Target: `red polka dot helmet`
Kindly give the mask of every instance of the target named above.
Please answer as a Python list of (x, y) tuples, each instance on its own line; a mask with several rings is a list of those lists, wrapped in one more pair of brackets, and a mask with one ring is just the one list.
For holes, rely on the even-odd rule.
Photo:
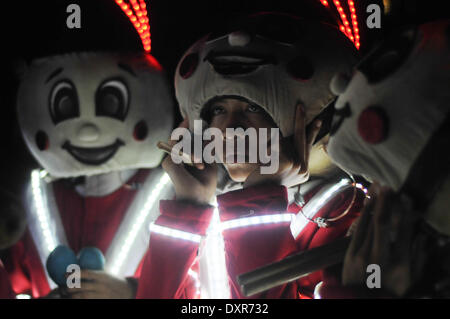
[(340, 95), (335, 104), (335, 113), (330, 134), (331, 135), (327, 149), (331, 158), (343, 168), (352, 173), (365, 176), (368, 180), (375, 180), (395, 190), (400, 190), (407, 178), (414, 163), (434, 133), (441, 125), (448, 114), (450, 107), (450, 20), (429, 23), (416, 27), (406, 27), (396, 32), (363, 59), (357, 67), (352, 79), (348, 81), (344, 76), (338, 75), (332, 79), (331, 88), (335, 93)]
[(308, 123), (336, 98), (329, 88), (329, 83), (335, 72), (349, 72), (356, 61), (355, 52), (351, 42), (336, 28), (327, 24), (309, 21), (283, 14), (263, 13), (246, 18), (245, 22), (228, 29), (222, 35), (210, 34), (204, 37), (191, 46), (181, 59), (176, 70), (175, 81), (176, 94), (183, 116), (188, 115), (191, 128), (194, 120), (201, 119), (202, 108), (213, 98), (224, 96), (237, 96), (242, 97), (262, 107), (272, 117), (285, 137), (293, 133), (294, 118), (296, 104), (301, 101), (305, 107)]

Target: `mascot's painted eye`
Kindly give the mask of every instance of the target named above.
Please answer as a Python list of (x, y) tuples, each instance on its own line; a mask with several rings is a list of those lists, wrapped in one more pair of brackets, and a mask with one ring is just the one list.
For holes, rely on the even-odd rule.
[(55, 84), (50, 94), (50, 113), (54, 124), (79, 116), (79, 106), (77, 94), (75, 89), (73, 85), (69, 80), (63, 80)]
[(398, 32), (388, 39), (378, 48), (361, 61), (357, 68), (365, 75), (370, 83), (375, 83), (384, 79), (394, 72), (405, 62), (411, 51), (416, 37), (416, 29), (412, 28), (407, 28)]
[(119, 79), (109, 80), (103, 83), (98, 89), (96, 93), (96, 116), (105, 116), (114, 118), (122, 121), (125, 119), (128, 109), (129, 99), (129, 95), (127, 87), (123, 81)]

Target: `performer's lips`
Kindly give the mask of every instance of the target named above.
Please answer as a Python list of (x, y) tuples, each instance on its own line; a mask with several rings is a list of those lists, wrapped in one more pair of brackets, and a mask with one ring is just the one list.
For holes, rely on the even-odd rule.
[(245, 74), (250, 73), (254, 71), (259, 67), (263, 65), (272, 64), (276, 64), (276, 59), (272, 56), (263, 56), (251, 55), (247, 53), (229, 52), (210, 52), (205, 58), (214, 68), (217, 73), (225, 75), (230, 75)]
[(99, 165), (107, 161), (114, 156), (119, 147), (126, 144), (118, 138), (114, 143), (110, 145), (102, 147), (89, 148), (79, 147), (73, 145), (67, 140), (61, 147), (66, 150), (76, 159), (82, 163), (89, 165)]

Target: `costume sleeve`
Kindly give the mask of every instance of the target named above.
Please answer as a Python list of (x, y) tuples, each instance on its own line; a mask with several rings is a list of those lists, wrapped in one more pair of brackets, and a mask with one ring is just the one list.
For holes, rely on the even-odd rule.
[[(298, 251), (304, 251), (328, 244), (340, 238), (346, 236), (349, 228), (359, 215), (361, 210), (364, 199), (364, 194), (358, 190), (354, 201), (352, 201), (353, 195), (353, 189), (349, 189), (329, 199), (316, 213), (314, 217), (334, 218), (340, 215), (348, 209), (348, 213), (344, 216), (335, 221), (330, 223), (329, 227), (322, 228), (309, 221), (302, 230), (296, 237), (296, 242), (298, 247)], [(323, 280), (323, 271), (320, 270), (300, 279), (299, 284), (301, 287), (302, 293), (310, 297), (314, 297), (314, 291), (317, 284)], [(298, 212), (297, 218), (305, 220)], [(301, 210), (299, 206), (297, 210)]]
[(145, 257), (138, 286), (137, 294), (137, 298), (149, 298), (153, 299), (162, 298), (172, 299), (173, 298), (188, 298), (191, 296), (186, 296), (186, 291), (189, 291), (188, 283), (189, 279), (188, 272), (196, 257), (200, 241), (210, 223), (214, 207), (210, 206), (201, 206), (185, 202), (174, 200), (164, 200), (160, 202), (160, 208), (161, 214), (151, 227), (151, 231), (149, 249)]
[(4, 268), (2, 263), (0, 259), (0, 299), (13, 299), (15, 298), (15, 294), (11, 286), (8, 274)]
[(30, 233), (27, 230), (21, 240), (7, 250), (6, 256), (3, 260), (5, 269), (7, 271), (13, 290), (16, 294), (29, 294), (36, 298), (47, 295), (50, 291), (50, 287), (48, 283), (44, 268), (41, 262)]
[[(288, 201), (286, 188), (278, 185), (260, 185), (241, 190), (230, 192), (217, 197), (223, 230), (227, 268), (232, 298), (246, 298), (240, 291), (236, 278), (239, 275), (272, 262), (280, 260), (297, 251), (297, 247), (290, 230), (290, 223), (293, 215), (287, 212)], [(250, 297), (251, 298), (298, 298), (297, 283), (293, 282)]]

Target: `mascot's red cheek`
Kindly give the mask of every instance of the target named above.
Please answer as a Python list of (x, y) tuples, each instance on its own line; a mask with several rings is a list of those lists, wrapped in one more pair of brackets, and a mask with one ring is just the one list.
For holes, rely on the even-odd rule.
[(142, 141), (143, 140), (147, 137), (148, 131), (147, 124), (143, 121), (139, 121), (135, 126), (133, 134), (134, 139), (138, 141)]
[(39, 150), (44, 151), (48, 149), (49, 147), (49, 140), (47, 134), (43, 131), (39, 131), (36, 133), (35, 140), (36, 144)]
[(382, 108), (378, 107), (368, 107), (359, 115), (358, 122), (358, 132), (362, 139), (366, 142), (370, 144), (377, 144), (382, 142), (386, 139), (388, 135), (389, 125), (389, 121), (387, 116), (385, 112)]
[(186, 79), (190, 78), (192, 76), (195, 71), (197, 67), (199, 62), (199, 58), (197, 53), (192, 53), (188, 55), (184, 58), (184, 59), (180, 66), (179, 71), (181, 78)]

